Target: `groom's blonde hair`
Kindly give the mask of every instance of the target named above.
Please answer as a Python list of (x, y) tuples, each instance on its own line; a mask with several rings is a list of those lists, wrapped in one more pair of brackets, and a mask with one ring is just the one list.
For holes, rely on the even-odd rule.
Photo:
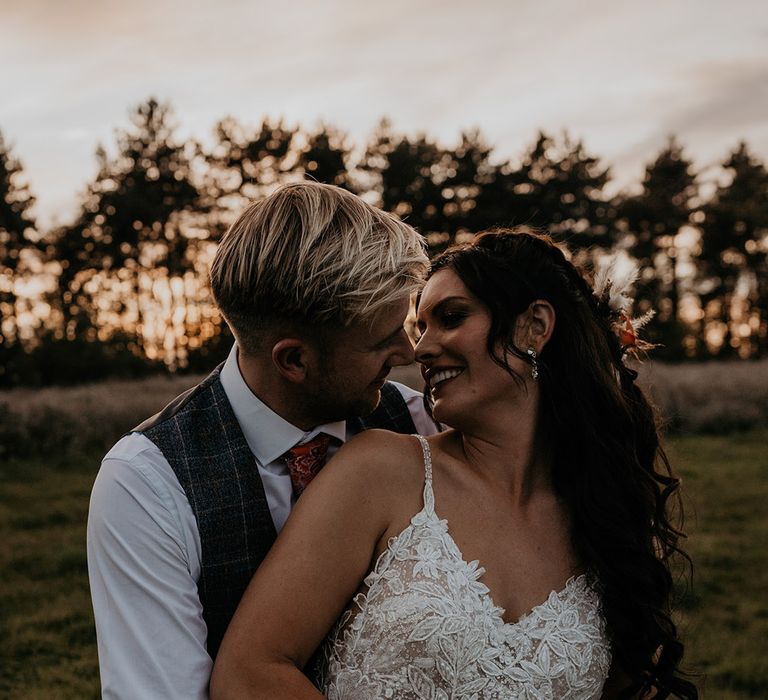
[(247, 351), (259, 347), (259, 338), (268, 327), (343, 327), (372, 316), (384, 306), (407, 297), (421, 286), (429, 265), (423, 239), (415, 230), (395, 217), (368, 204), (358, 197), (338, 187), (311, 182), (284, 185), (264, 199), (248, 206), (223, 237), (212, 262), (211, 283), (215, 300), (242, 348)]

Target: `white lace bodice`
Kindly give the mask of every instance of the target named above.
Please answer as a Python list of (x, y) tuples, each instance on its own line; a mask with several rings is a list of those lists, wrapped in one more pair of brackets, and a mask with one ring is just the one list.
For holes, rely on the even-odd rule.
[(392, 539), (365, 580), (367, 591), (356, 596), (325, 642), (319, 686), (329, 700), (377, 700), (384, 697), (399, 700), (585, 700), (599, 697), (612, 659), (597, 591), (585, 574), (569, 579), (565, 586), (513, 624), (503, 622), (504, 610), (495, 605), (481, 579), (485, 571), (477, 561), (466, 562), (448, 531), (447, 523), (435, 514), (430, 451), (425, 438), (419, 438), (424, 451), (425, 467), (424, 506), (400, 535)]

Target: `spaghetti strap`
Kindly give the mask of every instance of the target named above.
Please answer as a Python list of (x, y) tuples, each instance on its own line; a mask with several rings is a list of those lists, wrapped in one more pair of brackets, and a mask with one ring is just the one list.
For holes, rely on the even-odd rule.
[(424, 489), (424, 508), (429, 513), (434, 513), (434, 497), (432, 485), (432, 462), (431, 451), (427, 439), (420, 435), (414, 435), (419, 441), (421, 445), (423, 456), (425, 474)]

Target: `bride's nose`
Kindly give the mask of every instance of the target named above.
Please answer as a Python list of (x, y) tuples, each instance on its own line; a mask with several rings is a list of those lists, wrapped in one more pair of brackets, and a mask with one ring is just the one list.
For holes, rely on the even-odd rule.
[(416, 361), (422, 364), (435, 357), (439, 354), (439, 346), (436, 340), (435, 333), (425, 328), (417, 341), (414, 349)]

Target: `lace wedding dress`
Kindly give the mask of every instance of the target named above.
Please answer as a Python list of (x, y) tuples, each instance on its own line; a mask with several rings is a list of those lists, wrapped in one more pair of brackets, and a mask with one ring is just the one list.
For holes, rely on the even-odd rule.
[(329, 700), (490, 700), (585, 700), (599, 697), (612, 660), (598, 595), (587, 575), (576, 576), (515, 623), (504, 623), (503, 610), (494, 604), (485, 585), (479, 581), (485, 570), (476, 561), (466, 562), (448, 531), (447, 523), (435, 514), (430, 450), (425, 439), (420, 437), (425, 461), (424, 506), (401, 534), (391, 540), (365, 581), (367, 592), (358, 594), (327, 639), (322, 654), (319, 686)]

